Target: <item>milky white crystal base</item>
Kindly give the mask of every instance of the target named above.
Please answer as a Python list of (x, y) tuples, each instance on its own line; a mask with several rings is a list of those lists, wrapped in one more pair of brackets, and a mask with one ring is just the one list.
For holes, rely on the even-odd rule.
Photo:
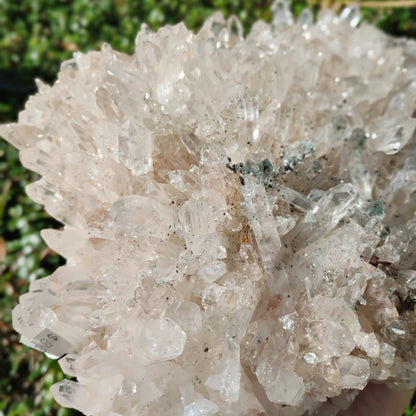
[(101, 52), (78, 54), (63, 64), (56, 83), (51, 87), (39, 82), (39, 93), (31, 98), (17, 123), (0, 127), (0, 133), (19, 149), (22, 163), (43, 177), (27, 188), (28, 194), (64, 225), (63, 230), (44, 230), (42, 234), (48, 245), (66, 258), (68, 263), (48, 277), (34, 282), (13, 312), (13, 323), (25, 343), (58, 359), (65, 373), (77, 380), (63, 380), (51, 388), (58, 402), (91, 415), (195, 416), (332, 415), (345, 408), (370, 380), (399, 388), (415, 388), (416, 217), (416, 118), (416, 42), (391, 38), (359, 20), (357, 7), (346, 8), (340, 16), (322, 10), (315, 24), (310, 11), (305, 11), (295, 23), (284, 0), (275, 2), (273, 24), (257, 22), (245, 40), (238, 20), (215, 13), (196, 35), (180, 24), (152, 33), (144, 26), (136, 38), (136, 52), (130, 57), (104, 45)]

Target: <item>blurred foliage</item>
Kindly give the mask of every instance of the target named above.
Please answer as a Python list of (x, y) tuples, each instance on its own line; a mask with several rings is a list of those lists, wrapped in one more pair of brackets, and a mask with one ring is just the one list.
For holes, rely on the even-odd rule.
[[(74, 51), (85, 51), (99, 48), (103, 42), (108, 42), (116, 49), (129, 53), (133, 52), (134, 38), (144, 21), (154, 30), (165, 24), (173, 24), (183, 20), (190, 29), (197, 30), (208, 16), (219, 9), (227, 16), (234, 14), (241, 20), (247, 33), (255, 20), (262, 19), (271, 21), (271, 0), (257, 0), (246, 2), (239, 0), (63, 0), (0, 0), (0, 122), (14, 121), (29, 95), (35, 92), (35, 79), (40, 78), (47, 82), (53, 83), (62, 61), (70, 58)], [(59, 228), (59, 224), (48, 216), (41, 206), (30, 201), (25, 194), (24, 187), (36, 179), (36, 175), (22, 168), (15, 149), (0, 139), (0, 383), (0, 416), (55, 416), (76, 415), (75, 411), (60, 408), (54, 401), (49, 391), (50, 386), (63, 377), (58, 364), (46, 358), (41, 354), (18, 343), (18, 336), (11, 327), (11, 310), (18, 301), (18, 296), (26, 292), (32, 280), (47, 275), (64, 261), (47, 248), (40, 238), (39, 231), (43, 228)], [(363, 18), (374, 23), (392, 35), (416, 37), (416, 9), (374, 7), (362, 9)], [(340, 10), (344, 4), (339, 1), (292, 0), (293, 11), (297, 16), (308, 4), (316, 11), (325, 6)], [(405, 416), (416, 416), (416, 411), (409, 408)]]

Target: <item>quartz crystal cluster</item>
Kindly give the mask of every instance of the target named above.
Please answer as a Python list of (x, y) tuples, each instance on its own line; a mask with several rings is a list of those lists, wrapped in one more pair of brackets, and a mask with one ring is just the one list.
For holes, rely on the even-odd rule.
[(38, 82), (39, 92), (29, 100), (17, 123), (1, 126), (1, 134), (20, 150), (22, 163), (43, 177), (26, 188), (29, 196), (65, 225), (62, 230), (43, 230), (42, 235), (50, 247), (68, 260), (49, 277), (34, 281), (13, 312), (13, 322), (24, 343), (55, 357), (68, 377), (52, 387), (57, 402), (95, 416), (256, 416), (337, 415), (369, 382), (384, 383), (400, 389), (416, 386), (416, 216), (416, 42), (392, 38), (360, 20), (358, 7), (347, 7), (339, 16), (326, 9), (315, 19), (308, 9), (295, 21), (285, 0), (274, 3), (272, 24), (257, 22), (245, 38), (239, 20), (215, 13), (196, 35), (180, 23), (152, 32), (144, 25), (136, 38), (135, 54), (128, 56), (104, 44), (101, 51), (75, 54), (73, 59), (64, 63), (53, 87)]

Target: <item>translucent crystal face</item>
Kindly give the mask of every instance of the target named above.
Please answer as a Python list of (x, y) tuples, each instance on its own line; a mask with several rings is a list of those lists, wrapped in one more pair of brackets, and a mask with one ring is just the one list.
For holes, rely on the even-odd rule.
[(136, 38), (136, 52), (130, 57), (103, 46), (102, 51), (78, 55), (63, 64), (56, 83), (50, 87), (39, 82), (39, 93), (31, 98), (17, 123), (0, 127), (0, 133), (21, 150), (22, 163), (43, 177), (27, 189), (29, 195), (65, 225), (63, 230), (43, 230), (42, 237), (68, 261), (48, 277), (34, 282), (13, 311), (13, 323), (23, 342), (58, 359), (65, 373), (77, 380), (63, 380), (52, 388), (58, 402), (91, 415), (205, 415), (334, 415), (372, 380), (404, 388), (415, 387), (416, 217), (416, 118), (416, 45), (414, 41), (393, 39), (364, 23), (357, 27), (360, 19), (357, 7), (346, 8), (340, 16), (324, 10), (314, 24), (311, 11), (305, 11), (295, 23), (286, 1), (275, 2), (273, 24), (258, 22), (244, 40), (239, 20), (215, 13), (196, 35), (180, 24), (152, 33), (144, 26)]

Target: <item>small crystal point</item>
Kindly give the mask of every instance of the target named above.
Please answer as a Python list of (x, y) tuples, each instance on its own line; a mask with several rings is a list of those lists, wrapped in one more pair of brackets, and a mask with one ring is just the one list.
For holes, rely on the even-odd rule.
[(341, 21), (342, 21), (348, 24), (352, 27), (356, 27), (360, 23), (361, 17), (361, 15), (359, 3), (349, 6), (345, 7), (341, 13), (340, 17)]
[(184, 416), (213, 416), (217, 414), (219, 409), (217, 405), (211, 401), (204, 398), (201, 398), (192, 403), (185, 406), (184, 411)]
[(275, 0), (272, 6), (273, 20), (272, 24), (274, 28), (279, 30), (285, 27), (294, 23), (293, 15), (290, 9), (290, 1), (286, 0)]
[(313, 11), (309, 8), (305, 8), (301, 13), (295, 22), (299, 25), (303, 27), (304, 25), (309, 26), (313, 24), (314, 20), (314, 16)]

